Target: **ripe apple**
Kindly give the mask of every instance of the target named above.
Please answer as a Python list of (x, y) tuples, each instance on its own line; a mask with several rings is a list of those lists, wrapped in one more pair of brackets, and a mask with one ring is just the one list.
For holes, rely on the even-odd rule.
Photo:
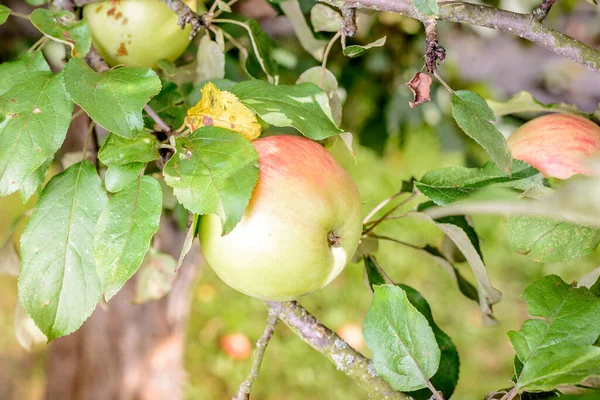
[(566, 114), (552, 114), (536, 118), (524, 124), (508, 138), (507, 143), (513, 157), (528, 163), (540, 171), (543, 175), (560, 179), (567, 179), (576, 174), (586, 175), (587, 171), (585, 164), (585, 159), (594, 154), (600, 152), (600, 127), (588, 119), (583, 117)]
[[(91, 3), (84, 6), (83, 15), (87, 20), (91, 30), (93, 42), (95, 47), (110, 65), (124, 64), (130, 66), (148, 67), (153, 68), (158, 60), (163, 58), (173, 61), (183, 54), (190, 42), (189, 36), (191, 28), (187, 24), (184, 30), (177, 24), (178, 16), (161, 0), (111, 0)], [(195, 11), (195, 0), (186, 0), (186, 4)]]
[(206, 259), (218, 276), (231, 287), (250, 296), (269, 301), (288, 301), (323, 288), (337, 276), (356, 251), (362, 230), (360, 195), (351, 177), (323, 147), (311, 140), (296, 136), (279, 135), (262, 138), (252, 142), (258, 153), (260, 168), (259, 179), (242, 219), (230, 233), (222, 237), (221, 219), (212, 213), (203, 217), (200, 230), (200, 242)]
[(220, 346), (223, 351), (231, 358), (235, 360), (243, 360), (247, 359), (250, 355), (252, 350), (252, 346), (247, 336), (241, 333), (235, 333), (233, 334), (228, 334), (221, 338), (220, 342)]

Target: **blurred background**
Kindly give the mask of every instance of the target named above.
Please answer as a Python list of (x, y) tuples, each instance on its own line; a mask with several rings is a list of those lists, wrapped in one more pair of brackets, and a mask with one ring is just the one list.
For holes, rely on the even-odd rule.
[[(488, 158), (455, 124), (450, 113), (449, 94), (441, 85), (434, 83), (431, 102), (410, 110), (411, 91), (404, 85), (423, 65), (424, 34), (421, 23), (395, 14), (367, 12), (359, 14), (359, 33), (349, 43), (366, 43), (387, 35), (387, 44), (353, 60), (344, 57), (339, 46), (333, 47), (328, 64), (346, 93), (342, 127), (355, 135), (356, 162), (341, 145), (330, 149), (354, 177), (362, 195), (365, 214), (382, 200), (399, 190), (402, 180), (421, 176), (429, 170), (454, 165), (481, 166)], [(600, 253), (568, 263), (537, 263), (509, 251), (503, 217), (474, 217), (474, 225), (480, 236), (483, 253), (493, 285), (503, 292), (503, 299), (494, 309), (499, 325), (492, 327), (484, 326), (477, 304), (462, 296), (449, 275), (423, 253), (392, 243), (381, 243), (377, 260), (395, 281), (413, 286), (428, 300), (438, 325), (454, 340), (461, 358), (460, 380), (453, 398), (464, 400), (481, 399), (486, 392), (509, 386), (514, 353), (505, 332), (519, 328), (528, 315), (519, 295), (527, 285), (545, 274), (557, 274), (570, 283), (599, 265)], [(521, 90), (530, 90), (539, 101), (576, 103), (586, 113), (596, 109), (600, 101), (600, 80), (596, 73), (522, 40), (487, 29), (440, 22), (437, 37), (447, 51), (447, 62), (438, 70), (452, 88), (474, 90), (486, 98), (502, 100)], [(202, 400), (228, 399), (246, 375), (252, 362), (245, 347), (260, 337), (267, 314), (262, 302), (243, 296), (223, 284), (208, 267), (200, 263), (192, 294), (191, 315), (185, 341), (186, 398)], [(323, 399), (366, 399), (360, 388), (281, 324), (267, 351), (259, 378), (255, 383), (251, 398), (268, 400)], [(14, 313), (16, 301), (16, 278), (0, 274), (0, 400), (35, 400), (43, 397), (46, 380), (47, 347), (42, 346), (29, 353), (20, 346), (14, 335)], [(352, 264), (326, 289), (301, 299), (300, 303), (330, 328), (340, 332), (359, 350), (369, 356), (359, 333), (372, 296), (364, 281), (362, 264)], [(276, 44), (276, 56), (281, 68), (281, 83), (293, 83), (304, 70), (318, 63), (299, 46), (288, 20), (264, 0), (247, 0), (237, 5), (237, 11), (246, 17), (257, 18)], [(600, 47), (600, 9), (582, 0), (560, 0), (552, 10), (545, 23), (593, 46)], [(14, 18), (0, 27), (0, 62), (14, 59), (28, 49), (39, 36), (27, 22)], [(408, 218), (382, 224), (381, 232), (413, 244), (441, 246), (442, 236), (435, 229)], [(35, 198), (24, 206), (17, 195), (0, 199), (0, 244), (4, 243), (17, 219), (35, 204)], [(493, 0), (483, 2), (520, 12), (530, 12), (539, 2), (526, 0)], [(227, 53), (227, 79), (243, 80), (234, 51)], [(509, 116), (498, 123), (499, 130), (509, 135), (524, 119)], [(238, 332), (239, 353), (227, 353), (224, 338)], [(31, 8), (20, 0), (0, 1), (18, 11), (28, 13)], [(469, 266), (458, 264), (462, 273), (472, 281)], [(306, 14), (315, 3), (302, 0), (301, 5)], [(194, 59), (193, 45), (186, 59)], [(52, 48), (47, 46), (48, 57), (53, 57)], [(327, 40), (331, 35), (316, 35)], [(236, 37), (242, 33), (232, 29)]]

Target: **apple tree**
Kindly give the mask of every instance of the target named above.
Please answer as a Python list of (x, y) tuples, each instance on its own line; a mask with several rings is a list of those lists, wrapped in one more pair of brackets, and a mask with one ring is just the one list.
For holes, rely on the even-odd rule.
[[(391, 279), (376, 254), (381, 240), (414, 248), (437, 263), (456, 283), (456, 290), (471, 300), (487, 325), (496, 323), (493, 308), (503, 297), (489, 277), (473, 214), (507, 215), (507, 235), (511, 250), (537, 261), (563, 262), (587, 256), (600, 245), (600, 109), (590, 114), (566, 103), (546, 104), (524, 91), (503, 102), (444, 82), (446, 52), (436, 31), (440, 21), (480, 26), (518, 36), (600, 73), (600, 51), (544, 24), (556, 0), (543, 0), (528, 15), (464, 1), (408, 0), (270, 0), (271, 7), (286, 15), (302, 48), (317, 62), (295, 77), (281, 74), (276, 44), (256, 21), (231, 8), (237, 0), (207, 2), (172, 0), (24, 0), (35, 9), (27, 15), (0, 4), (0, 24), (13, 17), (25, 20), (39, 31), (39, 41), (15, 59), (0, 64), (0, 197), (18, 193), (24, 203), (35, 197), (35, 207), (14, 226), (13, 238), (2, 247), (1, 271), (18, 275), (20, 340), (25, 343), (54, 342), (73, 362), (75, 370), (51, 369), (61, 358), (50, 354), (50, 372), (56, 380), (89, 379), (73, 393), (50, 388), (46, 398), (113, 398), (111, 371), (97, 373), (93, 362), (112, 363), (113, 353), (90, 355), (110, 337), (137, 336), (132, 353), (149, 354), (161, 345), (174, 354), (161, 366), (153, 364), (139, 373), (146, 379), (180, 373), (189, 288), (201, 247), (209, 265), (230, 287), (265, 302), (269, 315), (263, 335), (255, 346), (253, 367), (233, 398), (246, 400), (259, 373), (263, 355), (279, 321), (356, 382), (374, 399), (444, 399), (452, 396), (459, 377), (459, 354), (451, 338), (440, 329), (424, 296), (413, 288)], [(425, 33), (421, 69), (413, 70), (404, 90), (412, 97), (403, 104), (408, 113), (430, 101), (433, 87), (447, 91), (455, 124), (487, 154), (488, 162), (474, 167), (450, 166), (397, 182), (398, 190), (364, 213), (359, 193), (351, 177), (326, 149), (340, 145), (353, 155), (353, 134), (345, 131), (342, 122), (344, 91), (335, 74), (326, 67), (333, 51), (354, 59), (395, 40), (384, 36), (367, 44), (354, 39), (364, 10), (401, 14), (421, 22)], [(594, 391), (592, 377), (600, 375), (600, 272), (595, 270), (573, 283), (551, 274), (534, 281), (520, 294), (531, 318), (507, 335), (514, 349), (514, 373), (507, 388), (490, 387), (487, 399), (539, 398)], [(301, 296), (325, 288), (350, 261), (362, 262), (372, 302), (361, 330), (373, 359), (364, 357), (300, 305)], [(444, 235), (443, 246), (417, 246), (381, 232), (382, 226), (414, 218)], [(183, 398), (183, 386), (174, 381), (165, 386), (142, 383), (129, 398)], [(501, 117), (513, 114), (535, 117), (507, 138), (497, 127)], [(473, 281), (455, 266), (460, 258), (471, 267)], [(235, 74), (226, 66), (225, 55), (237, 57)], [(43, 51), (50, 45), (61, 50), (56, 58)]]

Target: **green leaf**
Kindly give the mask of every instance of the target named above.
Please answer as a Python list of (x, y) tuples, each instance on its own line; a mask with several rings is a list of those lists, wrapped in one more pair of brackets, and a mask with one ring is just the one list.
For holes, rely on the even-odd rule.
[(21, 238), (21, 270), (19, 276), (19, 297), (22, 305), (49, 340), (72, 333), (89, 317), (96, 306), (101, 294), (100, 284), (92, 252), (94, 228), (107, 200), (105, 192), (94, 167), (88, 160), (73, 165), (63, 172), (53, 177), (45, 187)]
[(180, 255), (175, 267), (175, 271), (179, 270), (182, 265), (185, 258), (192, 246), (194, 241), (198, 236), (199, 220), (199, 215), (195, 214), (191, 214), (191, 224), (189, 224), (188, 233), (187, 231), (186, 237), (184, 241)]
[(23, 184), (19, 189), (20, 196), (23, 203), (26, 203), (30, 198), (38, 189), (43, 182), (46, 176), (48, 169), (52, 162), (53, 157), (51, 156), (38, 168), (27, 178)]
[(4, 23), (8, 18), (11, 12), (11, 9), (6, 6), (0, 4), (0, 25)]
[(11, 62), (5, 62), (0, 64), (0, 95), (2, 95), (15, 85), (19, 80), (29, 73), (45, 71), (51, 71), (41, 52), (28, 52), (16, 60)]
[(323, 4), (316, 4), (311, 8), (310, 15), (311, 23), (315, 32), (336, 32), (341, 29), (343, 22), (342, 16), (337, 11), (330, 7)]
[(144, 260), (136, 275), (136, 292), (134, 302), (137, 304), (159, 299), (163, 297), (171, 291), (174, 282), (177, 275), (175, 271), (176, 260), (171, 255), (159, 252), (151, 248)]
[(441, 354), (433, 332), (426, 319), (409, 301), (406, 294), (400, 287), (392, 285), (374, 286), (374, 298), (365, 319), (363, 327), (363, 333), (366, 344), (373, 353), (373, 364), (378, 374), (397, 390), (402, 391), (418, 390), (427, 386), (427, 381), (433, 377), (439, 367)]
[[(395, 285), (404, 290), (411, 305), (415, 307), (427, 320), (434, 333), (436, 341), (441, 351), (440, 365), (437, 372), (431, 380), (433, 386), (444, 394), (444, 398), (450, 398), (456, 386), (458, 380), (460, 363), (458, 353), (456, 347), (449, 336), (447, 335), (438, 327), (433, 319), (432, 313), (429, 305), (419, 292), (409, 286), (399, 284)], [(386, 284), (386, 280), (376, 264), (374, 257), (365, 257), (365, 267), (369, 283), (373, 289), (378, 285), (382, 285)], [(423, 389), (409, 393), (411, 397), (417, 400), (429, 400), (432, 392), (428, 389)]]
[[(187, 110), (189, 107), (186, 102), (177, 85), (169, 81), (163, 80), (161, 92), (149, 102), (149, 106), (161, 117), (166, 124), (176, 129), (183, 125)], [(155, 124), (154, 120), (149, 117), (145, 117), (145, 123), (147, 127), (153, 128)]]
[(46, 9), (38, 8), (31, 13), (29, 17), (33, 25), (46, 36), (53, 40), (67, 45), (71, 47), (71, 55), (74, 57), (83, 57), (89, 52), (91, 45), (91, 33), (87, 21), (84, 19), (80, 20), (72, 13), (68, 11), (51, 11)]
[(510, 331), (508, 335), (519, 359), (523, 364), (523, 368), (518, 377), (516, 385), (519, 391), (549, 391), (563, 384), (577, 384), (588, 376), (600, 374), (600, 347), (593, 346), (600, 334), (600, 298), (596, 297), (585, 287), (577, 288), (573, 285), (568, 285), (557, 276), (551, 274), (536, 281), (525, 289), (521, 297), (528, 305), (528, 312), (534, 319), (527, 320), (519, 331)]
[(58, 75), (47, 72), (30, 72), (15, 83), (15, 85), (0, 97), (0, 196), (5, 196), (17, 190), (24, 184), (28, 177), (59, 149), (65, 139), (66, 133), (71, 121), (71, 114), (73, 110), (73, 104), (66, 93)]
[(272, 125), (282, 127), (294, 127), (305, 136), (314, 140), (321, 140), (344, 132), (336, 126), (331, 114), (328, 95), (311, 82), (293, 86), (277, 86), (258, 80), (251, 80), (238, 83), (231, 90), (242, 102), (260, 116), (263, 120)]
[(130, 163), (121, 165), (112, 165), (108, 167), (104, 178), (107, 191), (114, 193), (121, 191), (140, 176), (145, 166), (145, 163), (139, 162)]
[(81, 106), (94, 121), (109, 131), (125, 138), (134, 138), (144, 127), (141, 110), (151, 97), (158, 94), (161, 88), (160, 80), (152, 70), (144, 68), (126, 67), (107, 71), (100, 73), (93, 71), (82, 59), (72, 58), (64, 68), (64, 82), (67, 91), (76, 103)]
[(147, 133), (143, 132), (130, 139), (124, 138), (114, 134), (110, 134), (99, 151), (98, 156), (101, 162), (109, 166), (126, 164), (134, 162), (148, 162), (153, 161), (159, 158), (159, 154), (158, 150), (160, 145), (156, 137)]
[(590, 115), (579, 110), (574, 104), (559, 103), (545, 104), (534, 98), (532, 94), (526, 91), (521, 91), (508, 100), (503, 102), (491, 100), (486, 101), (496, 117), (517, 113), (530, 112), (550, 112), (567, 113), (587, 117)]
[(343, 53), (346, 57), (353, 58), (358, 57), (364, 54), (368, 50), (375, 47), (381, 47), (385, 44), (386, 40), (386, 36), (385, 36), (373, 42), (366, 45), (354, 45), (348, 46), (344, 48)]
[(476, 93), (464, 90), (456, 91), (452, 96), (452, 112), (453, 116), (460, 128), (483, 148), (503, 171), (510, 175), (512, 168), (512, 159), (504, 137), (489, 121), (495, 120), (495, 116), (483, 98)]
[(143, 176), (137, 180), (133, 182), (110, 198), (98, 221), (94, 236), (93, 251), (102, 290), (107, 301), (115, 295), (125, 283), (139, 268), (149, 248), (152, 237), (158, 231), (162, 209), (162, 193), (160, 185), (155, 179), (149, 176)]
[(597, 0), (586, 0), (587, 2), (593, 5), (597, 5), (597, 3), (598, 5)]
[(413, 0), (415, 7), (420, 13), (425, 15), (436, 16), (439, 14), (439, 10), (437, 0)]
[[(437, 390), (442, 392), (445, 399), (450, 399), (458, 382), (460, 363), (458, 352), (455, 345), (450, 337), (438, 327), (433, 318), (430, 306), (421, 294), (410, 286), (398, 284), (405, 292), (409, 301), (427, 320), (434, 333), (436, 341), (441, 351), (440, 364), (436, 374), (431, 379), (431, 383)], [(422, 389), (418, 391), (407, 393), (416, 400), (429, 400), (431, 397), (431, 392), (427, 389)]]
[(272, 55), (273, 47), (273, 43), (270, 38), (262, 29), (259, 23), (255, 20), (249, 18), (246, 23), (252, 44), (255, 56), (256, 56), (261, 67), (268, 76), (274, 77), (278, 75), (278, 66)]
[[(514, 160), (512, 175), (510, 176), (499, 168), (495, 163), (488, 162), (481, 168), (451, 167), (430, 171), (423, 176), (420, 181), (415, 182), (415, 186), (425, 195), (439, 205), (447, 205), (473, 195), (486, 187), (523, 187), (521, 180), (525, 180), (534, 184), (541, 185), (541, 176), (536, 169), (521, 161)], [(539, 178), (536, 182), (533, 178)]]
[(258, 178), (258, 155), (251, 143), (238, 133), (218, 127), (211, 126), (200, 128), (187, 137), (176, 138), (176, 152), (167, 163), (163, 170), (166, 183), (173, 188), (178, 201), (187, 209), (193, 213), (201, 215), (211, 213), (219, 215), (223, 224), (223, 234), (230, 232), (241, 219)]
[(26, 3), (35, 7), (40, 6), (47, 3), (48, 0), (25, 0)]
[(600, 243), (600, 230), (553, 219), (528, 216), (510, 216), (507, 234), (511, 248), (518, 253), (538, 262), (559, 262), (571, 260), (584, 256), (593, 252)]
[(209, 81), (217, 79), (223, 79), (225, 75), (225, 56), (223, 51), (217, 42), (211, 40), (210, 35), (206, 34), (201, 38), (196, 57), (196, 62), (197, 60), (194, 82), (196, 85), (200, 82)]
[[(325, 40), (320, 40), (315, 38), (313, 32), (307, 22), (298, 0), (287, 0), (279, 3), (279, 6), (291, 24), (295, 34), (302, 47), (318, 61), (322, 61), (325, 48), (328, 42)], [(311, 16), (315, 6), (311, 11)]]

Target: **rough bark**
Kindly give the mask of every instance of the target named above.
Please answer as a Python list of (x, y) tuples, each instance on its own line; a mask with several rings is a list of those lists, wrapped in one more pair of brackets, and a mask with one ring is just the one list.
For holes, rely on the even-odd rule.
[[(183, 399), (186, 377), (183, 367), (183, 348), (190, 303), (190, 290), (200, 258), (198, 249), (196, 245), (188, 255), (180, 271), (170, 294), (163, 299), (139, 305), (131, 304), (135, 289), (134, 278), (104, 307), (100, 306), (77, 333), (56, 340), (50, 346), (47, 370), (46, 400), (167, 400)], [(156, 241), (160, 250), (178, 258), (185, 234), (179, 232), (172, 220), (163, 220)]]

